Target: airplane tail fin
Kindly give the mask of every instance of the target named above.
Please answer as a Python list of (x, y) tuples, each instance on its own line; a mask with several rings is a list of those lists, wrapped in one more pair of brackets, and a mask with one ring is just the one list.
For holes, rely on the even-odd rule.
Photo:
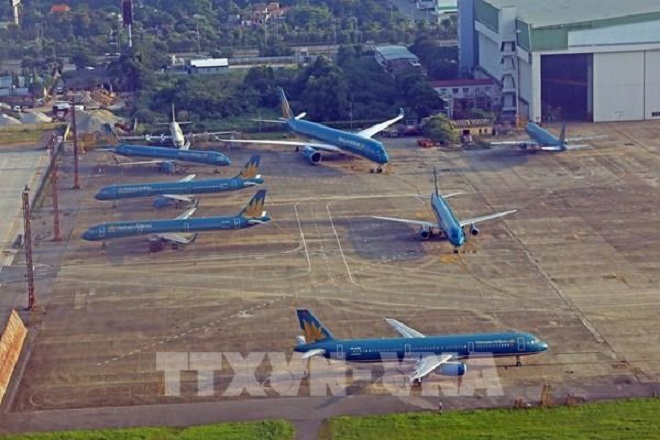
[(171, 103), (172, 109), (172, 121), (173, 123), (176, 122), (176, 118), (174, 102)]
[(240, 173), (236, 177), (244, 179), (249, 179), (256, 178), (258, 174), (260, 162), (260, 155), (253, 155), (244, 166)]
[(437, 179), (437, 170), (434, 166), (433, 173), (434, 171), (434, 178), (435, 194), (439, 196), (438, 182)]
[(567, 149), (566, 142), (566, 126), (565, 122), (562, 126), (560, 133), (559, 140), (559, 146), (562, 151), (564, 151)]
[(313, 313), (311, 310), (305, 309), (297, 309), (297, 314), (301, 330), (303, 331), (305, 342), (310, 343), (334, 339), (333, 335), (328, 331)]
[(282, 87), (277, 87), (277, 92), (279, 96), (283, 118), (287, 119), (293, 119), (294, 117), (293, 113), (290, 107), (284, 91)]
[(266, 189), (260, 190), (256, 193), (239, 213), (238, 216), (243, 217), (249, 219), (255, 219), (260, 218), (265, 216), (264, 206), (266, 194)]

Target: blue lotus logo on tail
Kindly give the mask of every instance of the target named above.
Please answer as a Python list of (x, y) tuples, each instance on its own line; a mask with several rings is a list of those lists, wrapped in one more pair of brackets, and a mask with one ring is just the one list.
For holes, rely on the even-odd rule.
[(248, 218), (258, 218), (262, 217), (266, 194), (266, 190), (260, 190), (255, 195), (248, 203), (239, 215)]
[(244, 167), (240, 173), (238, 177), (245, 179), (252, 179), (257, 177), (260, 161), (260, 155), (256, 155), (251, 157)]
[(306, 343), (312, 343), (321, 340), (326, 339), (323, 333), (322, 328), (317, 327), (314, 323), (310, 322), (305, 322), (303, 325), (303, 331)]
[(278, 87), (277, 90), (278, 96), (279, 94), (281, 108), (283, 117), (286, 119), (291, 119), (293, 118), (293, 114), (290, 107), (284, 91), (281, 87)]

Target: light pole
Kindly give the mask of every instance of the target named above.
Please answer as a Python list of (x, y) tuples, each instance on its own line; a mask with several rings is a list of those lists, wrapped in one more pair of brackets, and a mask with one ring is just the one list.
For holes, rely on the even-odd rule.
[(201, 41), (199, 29), (199, 21), (200, 20), (196, 19), (196, 32), (197, 36), (198, 54), (201, 54)]

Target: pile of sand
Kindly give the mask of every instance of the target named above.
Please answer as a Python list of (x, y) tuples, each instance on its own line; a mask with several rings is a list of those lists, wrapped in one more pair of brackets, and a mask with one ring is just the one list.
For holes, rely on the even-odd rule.
[(51, 122), (51, 118), (40, 112), (32, 112), (28, 113), (22, 113), (20, 117), (21, 122), (25, 124), (35, 124), (46, 123)]
[(107, 131), (107, 126), (113, 127), (115, 123), (122, 120), (107, 110), (93, 110), (89, 111), (85, 111), (77, 111), (76, 114), (77, 129), (79, 133), (100, 133), (105, 134)]
[(0, 125), (14, 125), (21, 124), (21, 121), (5, 114), (0, 113)]

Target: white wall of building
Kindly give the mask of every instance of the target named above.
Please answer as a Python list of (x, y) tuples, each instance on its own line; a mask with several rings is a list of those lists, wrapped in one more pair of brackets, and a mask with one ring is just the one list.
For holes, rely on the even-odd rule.
[(532, 102), (532, 65), (525, 59), (519, 55), (517, 61), (518, 59), (518, 74), (519, 90), (518, 88), (519, 97), (528, 103)]
[(647, 43), (660, 43), (660, 21), (648, 21), (650, 22), (632, 23), (593, 29), (572, 31), (568, 33), (568, 47), (582, 47), (612, 45), (636, 44)]
[(594, 122), (637, 120), (644, 120), (644, 107), (643, 103), (645, 98), (644, 83), (645, 68), (644, 61), (645, 55), (643, 51), (630, 52), (596, 53), (593, 59), (594, 65), (593, 76)]
[(479, 39), (478, 43), (479, 53), (478, 58), (480, 67), (484, 70), (492, 77), (498, 80), (500, 79), (502, 73), (500, 44), (482, 33), (478, 33)]
[(660, 50), (645, 51), (645, 96), (644, 109), (646, 119), (660, 119)]

